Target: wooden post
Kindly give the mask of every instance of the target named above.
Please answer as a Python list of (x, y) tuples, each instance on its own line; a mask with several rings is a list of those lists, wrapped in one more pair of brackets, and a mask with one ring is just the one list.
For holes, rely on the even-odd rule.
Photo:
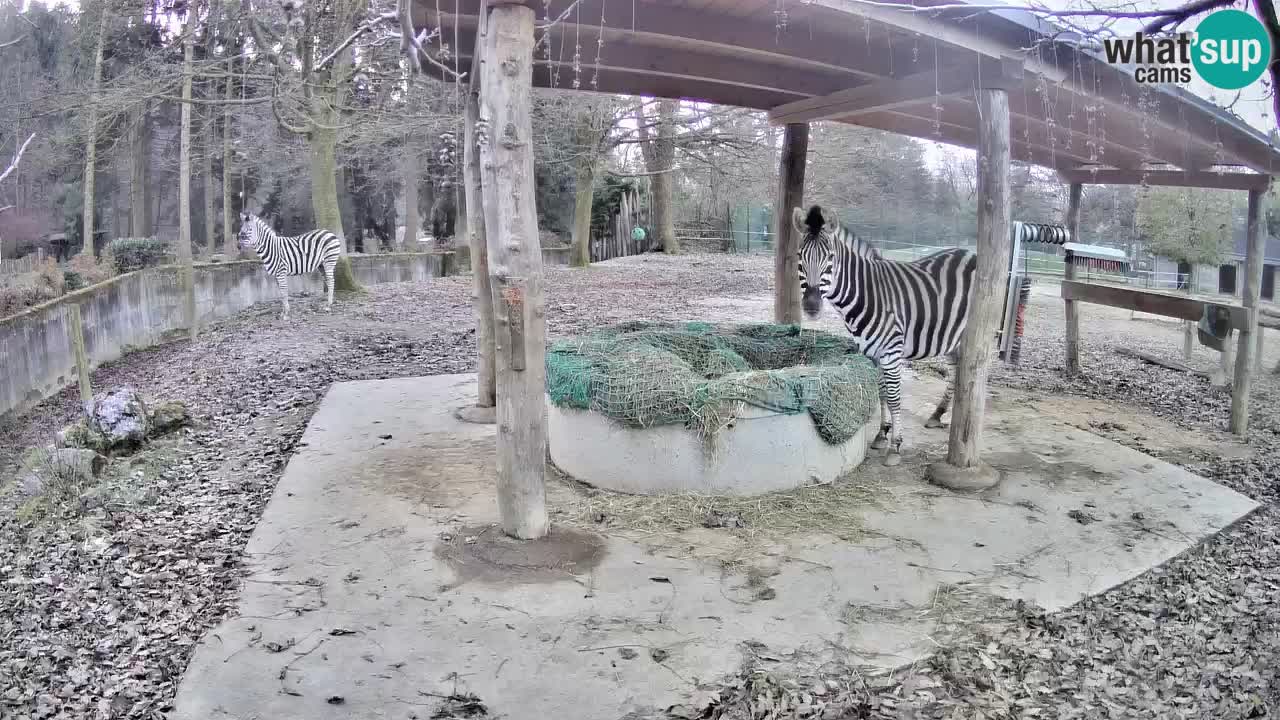
[[(1065, 341), (1066, 349), (1064, 365), (1065, 372), (1069, 377), (1080, 373), (1079, 346), (1079, 307), (1074, 300), (1065, 300), (1066, 327), (1065, 332)], [(1080, 211), (1083, 187), (1082, 183), (1070, 183), (1066, 219), (1066, 224), (1071, 242), (1079, 242), (1078, 234), (1079, 230)], [(1068, 259), (1064, 269), (1064, 279), (1069, 280), (1076, 280), (1076, 266)]]
[[(1193, 354), (1196, 337), (1196, 324), (1190, 321), (1184, 321), (1183, 326), (1184, 337), (1183, 338), (1183, 348), (1184, 362), (1189, 363)], [(1194, 296), (1194, 289), (1196, 281), (1196, 265), (1190, 263), (1186, 281), (1186, 292), (1188, 296)]]
[(1212, 377), (1213, 384), (1223, 387), (1232, 385), (1233, 370), (1236, 359), (1236, 347), (1234, 343), (1237, 339), (1232, 335), (1236, 332), (1233, 330), (1228, 332), (1227, 336), (1223, 341), (1223, 349), (1219, 354), (1219, 369)]
[[(476, 123), (479, 117), (479, 100), (480, 84), (478, 76), (482, 60), (477, 56), (473, 60), (464, 113), (464, 184), (467, 232), (472, 275), (478, 358), (476, 408), (487, 412), (463, 412), (466, 419), (493, 423), (493, 409), (496, 404), (495, 364), (494, 355), (494, 308), (489, 273), (488, 250), (486, 240), (485, 209), (482, 199), (480, 159), (477, 144)], [(482, 7), (476, 47), (481, 49), (485, 14)], [(416, 228), (406, 227), (406, 245), (411, 232), (416, 247)], [(410, 202), (416, 210), (416, 187)]]
[(1259, 335), (1259, 357), (1262, 328), (1258, 326), (1257, 310), (1259, 303), (1263, 269), (1265, 234), (1261, 226), (1265, 189), (1249, 190), (1248, 203), (1246, 267), (1242, 304), (1249, 312), (1249, 317), (1243, 328), (1239, 328), (1239, 341), (1232, 392), (1231, 413), (1229, 427), (1232, 433), (1242, 436), (1247, 435), (1249, 402), (1254, 368), (1254, 333)]
[[(1000, 87), (985, 87), (979, 90), (979, 116), (977, 184), (977, 263), (967, 325), (961, 343), (955, 378), (954, 408), (946, 463), (950, 468), (931, 467), (930, 473), (934, 481), (959, 489), (989, 486), (998, 480), (998, 474), (987, 466), (980, 464), (981, 440), (987, 383), (994, 332), (999, 319), (1010, 258), (1010, 120), (1008, 91)], [(956, 469), (975, 473), (973, 477), (955, 477)]]
[(88, 412), (88, 403), (92, 402), (93, 396), (90, 381), (90, 373), (89, 366), (83, 333), (83, 324), (81, 309), (79, 304), (70, 304), (67, 322), (67, 328), (69, 340), (75, 359), (81, 400), (83, 409)]
[(801, 303), (798, 273), (799, 239), (791, 225), (792, 208), (802, 206), (803, 200), (810, 125), (806, 123), (789, 123), (784, 127), (779, 176), (779, 187), (775, 210), (775, 288), (774, 321), (780, 324), (797, 324), (801, 322)]
[(495, 357), (497, 388), (497, 469), (498, 503), (503, 531), (522, 540), (540, 538), (548, 533), (544, 480), (547, 449), (545, 343), (545, 324), (541, 255), (538, 239), (530, 113), (532, 90), (532, 57), (535, 11), (528, 6), (501, 4), (489, 10), (481, 59), (479, 118), (486, 132), (478, 139), (481, 166), (490, 279), (495, 319)]
[(1263, 371), (1264, 362), (1263, 360), (1265, 329), (1261, 325), (1257, 326), (1254, 370), (1255, 374), (1261, 374)]

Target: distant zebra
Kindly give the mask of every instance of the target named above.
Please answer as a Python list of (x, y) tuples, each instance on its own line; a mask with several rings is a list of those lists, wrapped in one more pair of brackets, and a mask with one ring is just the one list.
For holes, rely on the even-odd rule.
[[(883, 259), (877, 250), (815, 205), (806, 214), (799, 206), (793, 209), (793, 224), (802, 239), (799, 256), (799, 276), (804, 313), (816, 319), (826, 298), (838, 312), (866, 355), (881, 367), (881, 402), (888, 415), (871, 446), (876, 449), (889, 448), (884, 464), (893, 466), (901, 463), (900, 388), (903, 361), (946, 356), (954, 364), (958, 345), (966, 325), (977, 257), (970, 249), (947, 249), (907, 263)], [(943, 396), (926, 426), (943, 427), (941, 420), (951, 402), (954, 386), (953, 373)], [(808, 284), (811, 277), (818, 277), (817, 285)]]
[(332, 307), (334, 291), (334, 272), (342, 247), (341, 240), (332, 232), (325, 230), (315, 230), (296, 236), (286, 237), (280, 236), (263, 220), (249, 213), (242, 213), (239, 235), (240, 246), (245, 249), (253, 249), (259, 255), (268, 274), (276, 278), (283, 305), (282, 319), (288, 319), (289, 306), (287, 277), (314, 272), (323, 268), (327, 296), (326, 311)]

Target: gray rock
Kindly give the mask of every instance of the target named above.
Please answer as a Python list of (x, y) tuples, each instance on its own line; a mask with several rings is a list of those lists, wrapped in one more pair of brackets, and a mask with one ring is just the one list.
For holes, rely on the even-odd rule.
[(67, 487), (88, 484), (100, 475), (106, 466), (108, 459), (91, 449), (47, 447), (31, 450), (24, 455), (19, 475), (19, 482), (22, 494), (31, 497), (44, 494), (51, 486)]
[(90, 429), (83, 418), (58, 432), (56, 436), (56, 446), (60, 448), (74, 448), (89, 449), (99, 452), (106, 452), (108, 448), (105, 440), (102, 435)]
[(145, 404), (139, 392), (127, 387), (120, 387), (96, 396), (87, 408), (87, 427), (102, 437), (106, 449), (113, 453), (127, 453), (135, 451), (144, 444), (149, 434), (150, 423)]
[(160, 435), (189, 424), (190, 420), (190, 414), (185, 403), (175, 401), (158, 404), (150, 412), (150, 432), (152, 436)]

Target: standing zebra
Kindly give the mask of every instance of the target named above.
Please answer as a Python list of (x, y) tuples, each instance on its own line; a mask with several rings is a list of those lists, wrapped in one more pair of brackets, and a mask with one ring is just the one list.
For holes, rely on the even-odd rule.
[[(901, 463), (900, 388), (903, 361), (947, 356), (954, 363), (958, 344), (966, 325), (977, 255), (966, 249), (947, 249), (907, 263), (883, 259), (877, 250), (815, 205), (806, 214), (800, 207), (793, 208), (793, 225), (802, 239), (799, 255), (799, 278), (804, 312), (811, 318), (817, 318), (825, 297), (840, 314), (864, 353), (880, 366), (882, 411), (887, 410), (888, 423), (883, 421), (872, 446), (876, 449), (889, 448), (884, 464), (892, 466)], [(943, 427), (941, 419), (949, 407), (954, 389), (954, 374), (926, 426)], [(817, 285), (808, 284), (811, 277), (818, 277)]]
[(342, 247), (341, 240), (332, 232), (325, 230), (314, 230), (297, 236), (281, 237), (263, 220), (249, 213), (240, 213), (241, 225), (239, 233), (239, 243), (242, 249), (253, 249), (259, 255), (268, 274), (276, 278), (283, 305), (282, 319), (288, 319), (289, 305), (287, 276), (307, 274), (323, 268), (327, 296), (326, 311), (332, 308), (334, 291), (334, 272)]

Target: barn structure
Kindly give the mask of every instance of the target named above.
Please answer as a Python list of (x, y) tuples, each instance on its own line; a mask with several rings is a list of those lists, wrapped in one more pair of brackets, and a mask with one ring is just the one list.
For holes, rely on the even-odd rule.
[[(1280, 168), (1280, 150), (1243, 121), (1178, 87), (1139, 85), (1128, 71), (1072, 44), (1074, 36), (1026, 11), (932, 0), (914, 3), (880, 0), (411, 0), (414, 25), (431, 30), (426, 49), (438, 66), (459, 68), (467, 89), (465, 148), (466, 200), (480, 344), (480, 393), (472, 415), (497, 407), (499, 504), (505, 532), (520, 538), (540, 537), (548, 530), (543, 489), (546, 432), (544, 405), (545, 324), (536, 220), (529, 107), (532, 87), (676, 98), (769, 111), (772, 122), (785, 126), (778, 193), (775, 321), (800, 322), (796, 271), (797, 239), (789, 226), (790, 208), (802, 204), (809, 123), (821, 120), (845, 122), (974, 149), (978, 158), (978, 277), (969, 332), (962, 346), (947, 460), (933, 468), (937, 476), (981, 474), (982, 424), (992, 337), (1001, 316), (1004, 282), (1010, 255), (1009, 165), (1012, 159), (1055, 169), (1070, 188), (1066, 225), (1076, 234), (1084, 183), (1168, 185), (1241, 190), (1250, 196), (1243, 302), (1231, 315), (1239, 337), (1231, 420), (1233, 431), (1245, 432), (1262, 267), (1261, 205), (1272, 173)], [(1079, 302), (1120, 302), (1091, 292), (1088, 284), (1067, 282), (1067, 372), (1078, 372)], [(1124, 301), (1152, 308), (1151, 298)]]

